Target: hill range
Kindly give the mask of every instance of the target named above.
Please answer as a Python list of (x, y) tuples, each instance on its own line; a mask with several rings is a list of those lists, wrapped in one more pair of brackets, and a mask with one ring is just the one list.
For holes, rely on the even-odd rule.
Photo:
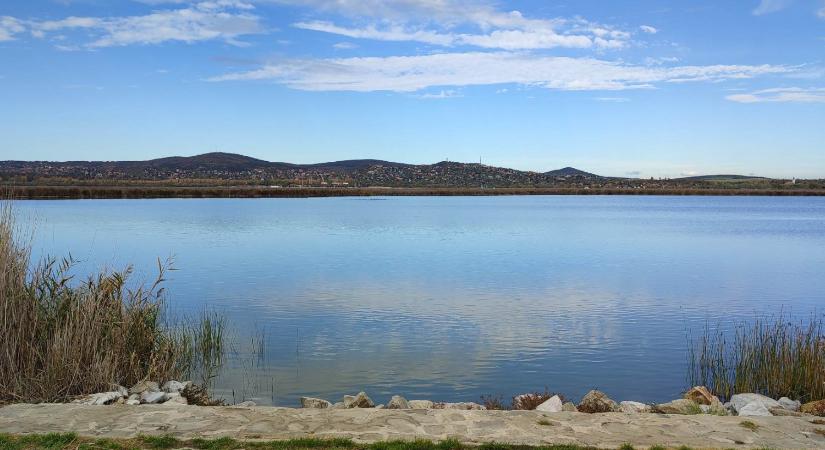
[[(257, 197), (350, 195), (475, 195), (593, 193), (618, 194), (802, 195), (825, 195), (825, 180), (783, 180), (741, 175), (709, 175), (670, 179), (645, 179), (603, 176), (571, 167), (545, 172), (526, 171), (480, 164), (444, 161), (433, 164), (411, 164), (371, 159), (346, 160), (313, 164), (299, 164), (267, 161), (232, 153), (208, 153), (191, 157), (177, 156), (141, 161), (0, 161), (0, 184), (12, 187), (20, 198), (86, 198), (205, 197), (238, 196)], [(294, 188), (277, 192), (272, 188)]]

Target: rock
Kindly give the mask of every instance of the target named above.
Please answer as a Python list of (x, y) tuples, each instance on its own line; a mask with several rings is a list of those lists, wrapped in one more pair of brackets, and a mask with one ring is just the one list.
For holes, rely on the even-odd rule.
[(128, 390), (128, 394), (141, 394), (148, 391), (151, 392), (155, 392), (159, 391), (159, 387), (158, 383), (150, 381), (141, 381)]
[(442, 402), (433, 404), (433, 409), (442, 409), (465, 410), (486, 410), (486, 407), (476, 403), (472, 402), (463, 402), (451, 403)]
[(692, 400), (694, 402), (700, 405), (711, 405), (719, 402), (719, 398), (715, 396), (704, 386), (696, 386), (688, 390), (684, 395), (684, 399)]
[(253, 407), (257, 406), (256, 402), (252, 401), (244, 401), (233, 406), (236, 407), (242, 408), (247, 407)]
[(580, 412), (591, 413), (597, 413), (612, 412), (618, 410), (618, 405), (604, 393), (597, 390), (592, 390), (586, 394), (580, 403), (577, 408)]
[(337, 402), (333, 404), (332, 405), (330, 408), (335, 409), (346, 409), (346, 408), (343, 402)]
[(177, 393), (164, 393), (164, 398), (162, 403), (169, 406), (176, 405), (188, 405), (186, 398)]
[(136, 405), (140, 405), (140, 400), (138, 399), (130, 399), (126, 400), (126, 405), (134, 406)]
[(385, 405), (381, 404), (374, 406), (374, 409), (384, 409), (385, 407)]
[(691, 400), (685, 399), (678, 399), (670, 402), (656, 405), (653, 409), (656, 412), (664, 414), (671, 414), (690, 415), (703, 413), (701, 409), (697, 403)]
[[(764, 411), (768, 412), (768, 408), (781, 406), (777, 401), (763, 395), (752, 393), (745, 393), (743, 394), (737, 394), (732, 396), (730, 401), (735, 411), (741, 415), (741, 409), (752, 403), (756, 403), (762, 406)], [(757, 410), (752, 408), (751, 411), (755, 411)]]
[(563, 404), (562, 409), (563, 411), (568, 412), (578, 412), (576, 405), (571, 402), (567, 402)]
[(651, 406), (640, 402), (630, 401), (623, 401), (619, 403), (619, 411), (625, 413), (632, 414), (636, 414), (647, 413), (651, 412)]
[(767, 417), (772, 415), (768, 408), (763, 404), (756, 401), (749, 403), (737, 410), (738, 416), (763, 416)]
[(708, 405), (699, 405), (700, 408), (703, 414), (709, 414), (719, 416), (726, 416), (730, 415), (730, 411), (719, 401), (717, 399), (714, 404)]
[(111, 404), (122, 398), (121, 393), (114, 391), (110, 392), (105, 392), (92, 394), (78, 401), (78, 403), (89, 405), (106, 405)]
[(768, 409), (773, 416), (785, 416), (802, 417), (809, 416), (809, 414), (804, 413), (783, 408), (784, 407), (773, 407)]
[(802, 403), (797, 400), (792, 400), (787, 397), (781, 397), (778, 401), (781, 407), (789, 411), (799, 411)]
[(128, 389), (120, 385), (116, 384), (110, 384), (111, 390), (112, 391), (118, 392), (121, 396), (122, 397), (127, 397), (129, 394)]
[(825, 400), (820, 400), (816, 401), (810, 402), (801, 405), (800, 410), (802, 412), (808, 414), (825, 417)]
[(302, 408), (323, 409), (331, 408), (332, 404), (328, 401), (323, 399), (318, 398), (306, 397), (301, 397), (300, 400), (301, 406)]
[(401, 396), (395, 395), (391, 399), (387, 404), (387, 409), (410, 409), (411, 407), (409, 403), (405, 398)]
[(158, 391), (145, 391), (140, 394), (140, 403), (145, 404), (156, 404), (164, 402), (166, 398), (166, 393)]
[(434, 402), (427, 400), (409, 400), (408, 403), (410, 409), (434, 409)]
[(161, 390), (167, 393), (179, 393), (185, 389), (192, 382), (190, 381), (186, 382), (182, 382), (172, 380), (165, 382), (161, 389)]
[(559, 412), (563, 411), (563, 403), (558, 395), (555, 395), (539, 405), (534, 409), (537, 411), (548, 412), (552, 413)]
[(362, 391), (355, 396), (346, 395), (343, 399), (344, 406), (347, 408), (373, 408), (375, 405), (373, 401), (368, 397), (366, 393)]

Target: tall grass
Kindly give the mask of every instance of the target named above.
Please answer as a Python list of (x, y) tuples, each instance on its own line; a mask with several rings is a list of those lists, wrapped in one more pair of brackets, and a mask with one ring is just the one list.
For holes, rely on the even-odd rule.
[(73, 264), (71, 259), (48, 259), (32, 264), (30, 245), (22, 243), (11, 206), (5, 202), (0, 208), (0, 402), (41, 402), (64, 401), (78, 395), (111, 389), (111, 383), (130, 386), (144, 379), (159, 381), (187, 379), (194, 376), (205, 380), (212, 376), (223, 355), (224, 322), (220, 317), (205, 315), (198, 320), (169, 324), (164, 320), (164, 276), (169, 266), (158, 263), (158, 276), (153, 284), (130, 287), (131, 267), (119, 272), (102, 272), (77, 282), (70, 275)]
[(689, 351), (689, 385), (704, 385), (721, 398), (726, 399), (737, 393), (754, 392), (776, 398), (784, 396), (805, 401), (825, 398), (825, 330), (822, 317), (813, 315), (805, 321), (790, 322), (783, 314), (779, 316), (758, 318), (751, 323), (738, 325), (729, 333), (706, 325), (702, 335), (693, 341)]

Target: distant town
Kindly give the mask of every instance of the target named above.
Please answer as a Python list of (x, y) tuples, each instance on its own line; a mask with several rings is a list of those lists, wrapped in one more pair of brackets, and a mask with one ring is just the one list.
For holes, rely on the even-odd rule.
[(678, 190), (706, 193), (729, 190), (761, 192), (775, 194), (820, 195), (825, 188), (825, 180), (774, 179), (737, 175), (712, 175), (670, 179), (644, 179), (601, 176), (571, 167), (545, 172), (524, 171), (475, 163), (447, 162), (423, 165), (416, 165), (377, 160), (353, 160), (305, 165), (265, 161), (237, 154), (223, 153), (208, 153), (190, 157), (172, 157), (143, 161), (79, 161), (57, 162), (33, 161), (0, 161), (0, 183), (7, 186), (37, 188), (122, 186), (133, 187), (239, 187), (277, 189), (282, 188), (330, 188), (345, 189), (362, 188), (488, 189), (545, 189), (592, 190), (609, 192), (658, 191), (668, 192)]

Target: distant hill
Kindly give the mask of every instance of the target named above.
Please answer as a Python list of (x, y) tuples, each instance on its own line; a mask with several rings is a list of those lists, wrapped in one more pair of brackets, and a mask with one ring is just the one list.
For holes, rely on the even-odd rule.
[(545, 175), (552, 176), (559, 176), (563, 177), (570, 176), (574, 176), (590, 178), (600, 178), (600, 176), (587, 172), (571, 167), (566, 167), (561, 169), (545, 172)]
[(38, 161), (0, 161), (0, 178), (19, 180), (24, 177), (26, 183), (41, 180), (93, 180), (97, 183), (108, 180), (119, 181), (212, 180), (223, 183), (297, 185), (379, 186), (408, 187), (414, 186), (447, 187), (573, 186), (584, 187), (608, 178), (570, 167), (543, 173), (471, 163), (444, 161), (432, 164), (410, 164), (373, 159), (346, 160), (311, 164), (296, 164), (284, 162), (272, 162), (233, 153), (214, 152), (193, 156), (175, 156), (142, 161), (72, 161), (60, 162)]

